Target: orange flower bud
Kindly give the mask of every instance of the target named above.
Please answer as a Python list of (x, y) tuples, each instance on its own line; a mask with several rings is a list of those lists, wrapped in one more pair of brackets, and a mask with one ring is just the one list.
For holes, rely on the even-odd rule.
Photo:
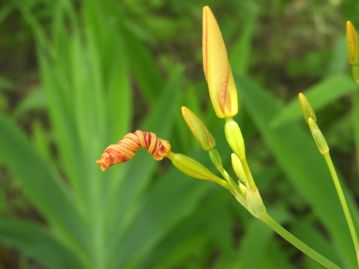
[(169, 152), (171, 147), (169, 142), (165, 140), (158, 138), (155, 134), (150, 132), (137, 130), (133, 133), (128, 134), (116, 144), (112, 144), (106, 148), (100, 159), (95, 162), (100, 165), (103, 172), (112, 165), (122, 163), (127, 161), (133, 158), (139, 148), (145, 148), (152, 155), (155, 160), (161, 160), (166, 157)]
[(228, 57), (224, 41), (220, 30), (216, 20), (211, 10), (207, 5), (203, 9), (203, 34), (202, 39), (203, 61), (204, 74), (208, 84), (209, 92), (212, 104), (216, 114), (220, 118), (230, 118), (237, 114), (238, 108), (237, 92), (230, 65), (228, 59)]

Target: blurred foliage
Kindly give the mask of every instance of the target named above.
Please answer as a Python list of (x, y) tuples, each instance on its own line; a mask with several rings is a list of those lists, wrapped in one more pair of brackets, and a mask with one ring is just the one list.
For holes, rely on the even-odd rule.
[(359, 134), (353, 135), (353, 124), (359, 122), (359, 101), (351, 107), (351, 97), (358, 94), (347, 67), (344, 33), (344, 22), (349, 19), (359, 26), (359, 4), (356, 0), (304, 1), (244, 1), (228, 0), (222, 1), (106, 0), (102, 1), (38, 0), (10, 0), (0, 4), (0, 126), (0, 243), (0, 263), (3, 268), (228, 268), (320, 268), (315, 264), (273, 235), (271, 231), (251, 217), (224, 191), (210, 184), (186, 178), (165, 162), (159, 164), (142, 152), (130, 163), (101, 174), (94, 162), (106, 145), (116, 141), (129, 131), (138, 128), (150, 130), (169, 140), (176, 152), (185, 152), (206, 163), (207, 159), (181, 119), (180, 104), (186, 105), (199, 115), (216, 137), (219, 149), (228, 162), (229, 147), (224, 144), (222, 123), (216, 119), (210, 106), (201, 64), (201, 7), (208, 3), (215, 13), (228, 46), (233, 71), (238, 77), (241, 111), (238, 117), (247, 144), (249, 161), (270, 212), (290, 230), (316, 249), (345, 268), (353, 268), (355, 260), (347, 230), (327, 172), (299, 113), (299, 106), (289, 101), (301, 90), (306, 90), (330, 143), (340, 170), (346, 178), (347, 193), (357, 221), (358, 213), (354, 202), (359, 198), (358, 167), (353, 147), (359, 144)]

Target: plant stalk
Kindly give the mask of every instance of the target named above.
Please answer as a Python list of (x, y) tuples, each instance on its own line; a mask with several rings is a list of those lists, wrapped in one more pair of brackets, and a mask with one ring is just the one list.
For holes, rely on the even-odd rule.
[(328, 269), (340, 269), (340, 267), (335, 264), (307, 245), (284, 228), (269, 215), (268, 214), (264, 214), (260, 219), (269, 227), (284, 239), (308, 256), (320, 264), (324, 267)]
[(358, 267), (359, 269), (359, 244), (357, 235), (355, 227), (349, 208), (342, 188), (335, 168), (333, 162), (329, 153), (323, 155), (329, 170), (339, 198), (346, 221), (349, 229), (353, 244), (355, 249)]

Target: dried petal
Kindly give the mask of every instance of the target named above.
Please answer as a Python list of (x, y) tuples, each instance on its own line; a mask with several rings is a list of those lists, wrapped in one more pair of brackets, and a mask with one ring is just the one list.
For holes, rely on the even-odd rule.
[(165, 140), (159, 138), (153, 133), (145, 131), (138, 130), (133, 133), (128, 134), (116, 144), (112, 144), (106, 148), (100, 159), (95, 162), (100, 165), (102, 172), (108, 168), (113, 165), (125, 162), (133, 158), (139, 148), (145, 148), (152, 155), (155, 160), (161, 160), (166, 157), (169, 152), (171, 147), (169, 142)]

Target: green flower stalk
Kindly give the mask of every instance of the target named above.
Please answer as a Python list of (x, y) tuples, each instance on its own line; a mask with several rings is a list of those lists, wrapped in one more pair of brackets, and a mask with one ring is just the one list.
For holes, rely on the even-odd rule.
[(324, 136), (323, 135), (316, 122), (316, 118), (313, 110), (310, 104), (302, 92), (298, 96), (303, 112), (306, 121), (308, 125), (318, 150), (325, 160), (333, 181), (339, 200), (341, 204), (342, 208), (353, 243), (356, 254), (358, 266), (359, 269), (359, 244), (357, 235), (352, 217), (346, 200), (344, 192), (341, 185), (335, 168), (331, 158), (329, 147)]

